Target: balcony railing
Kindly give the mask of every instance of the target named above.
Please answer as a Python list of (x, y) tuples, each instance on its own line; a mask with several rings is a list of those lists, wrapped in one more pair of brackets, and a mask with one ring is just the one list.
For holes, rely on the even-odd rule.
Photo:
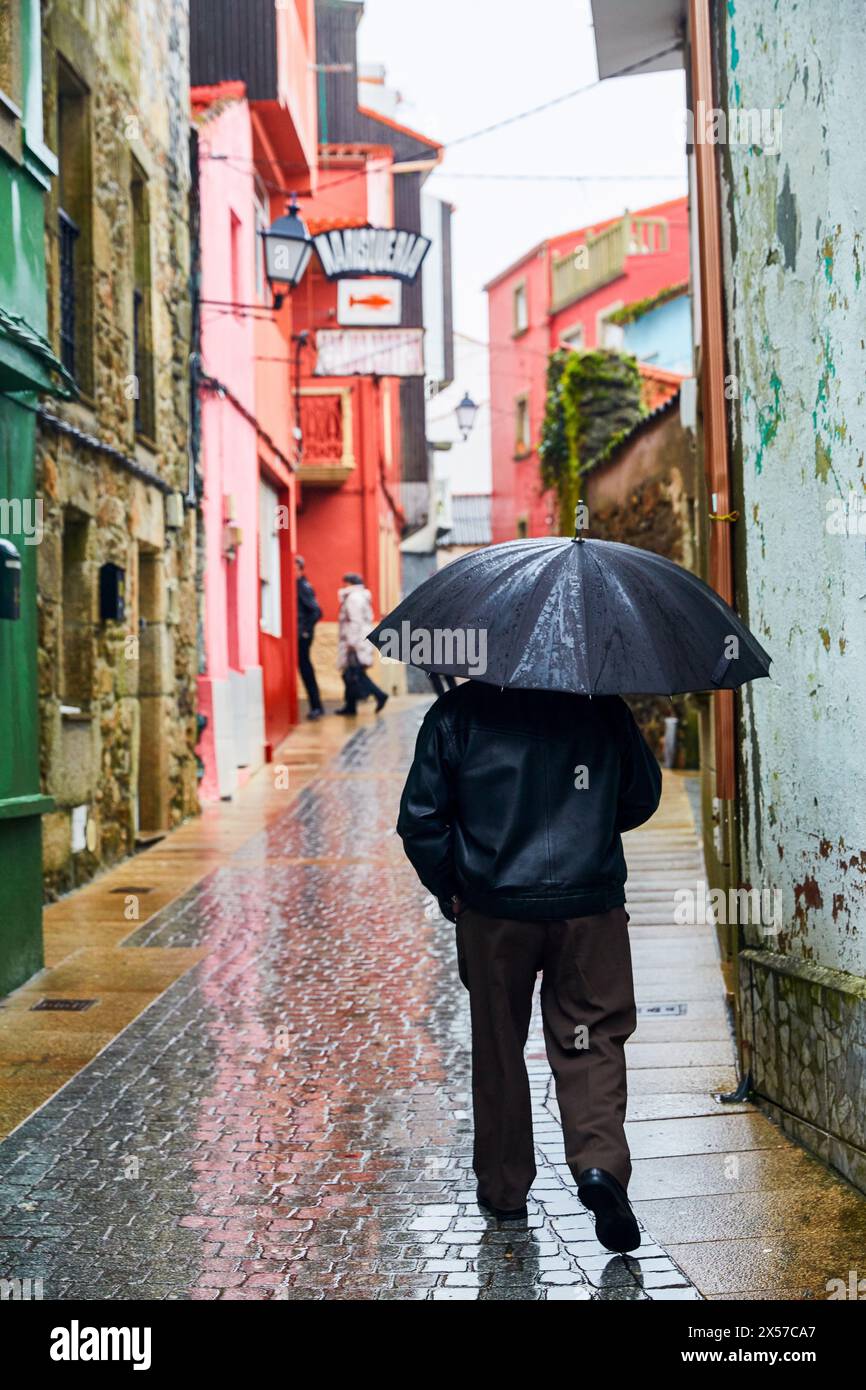
[(662, 217), (645, 217), (635, 216), (630, 218), (629, 243), (628, 255), (667, 253), (669, 247), (669, 225), (667, 219)]
[(354, 469), (352, 393), (349, 389), (318, 387), (307, 387), (300, 390), (300, 418), (303, 444), (300, 468), (297, 475), (302, 484), (318, 486), (339, 486), (350, 477)]
[(75, 249), (80, 233), (78, 226), (66, 212), (59, 208), (58, 216), (60, 291), (60, 338), (61, 362), (72, 377), (76, 377), (76, 340), (77, 336), (76, 313), (76, 260)]
[(626, 216), (595, 235), (587, 235), (585, 241), (562, 256), (552, 258), (552, 297), (551, 308), (554, 313), (611, 282), (624, 272), (626, 256), (659, 253), (668, 250), (668, 224), (665, 218)]

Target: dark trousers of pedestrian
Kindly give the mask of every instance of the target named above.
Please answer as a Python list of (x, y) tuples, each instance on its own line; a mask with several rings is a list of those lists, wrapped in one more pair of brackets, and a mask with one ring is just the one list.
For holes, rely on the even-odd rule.
[(371, 696), (381, 703), (387, 698), (386, 693), (373, 682), (364, 667), (356, 667), (354, 675), (347, 679), (346, 673), (343, 674), (344, 688), (344, 707), (350, 713), (355, 714), (358, 701)]
[(314, 636), (306, 637), (299, 635), (298, 642), (298, 656), (299, 670), (309, 703), (310, 711), (322, 709), (321, 697), (314, 668), (311, 659), (310, 652)]
[(474, 1168), (481, 1195), (497, 1207), (512, 1209), (523, 1205), (536, 1174), (529, 1083), (524, 1058), (537, 973), (542, 970), (541, 1007), (547, 1056), (554, 1077), (567, 1163), (575, 1177), (588, 1166), (606, 1169), (626, 1188), (632, 1173), (624, 1129), (627, 1098), (625, 1043), (637, 1026), (627, 912), (621, 906), (601, 914), (555, 921), (533, 921), (489, 918), (467, 908), (459, 913), (456, 928), (459, 974), (469, 992), (472, 1035), (472, 1085), (474, 1120)]

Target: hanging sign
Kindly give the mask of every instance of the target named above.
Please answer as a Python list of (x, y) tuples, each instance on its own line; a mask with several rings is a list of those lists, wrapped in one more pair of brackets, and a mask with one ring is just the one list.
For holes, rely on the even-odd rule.
[(338, 376), (371, 375), (393, 377), (424, 376), (423, 347), (423, 328), (384, 328), (364, 330), (318, 330), (316, 336), (317, 358), (315, 370), (316, 376)]
[(336, 229), (320, 232), (313, 239), (323, 271), (328, 279), (337, 279), (361, 275), (382, 275), (410, 282), (415, 279), (431, 243), (430, 239), (416, 232), (403, 229), (362, 226)]
[(397, 279), (368, 277), (361, 279), (341, 279), (337, 285), (337, 320), (339, 324), (349, 326), (361, 326), (380, 325), (395, 326), (400, 324), (402, 307), (402, 283)]

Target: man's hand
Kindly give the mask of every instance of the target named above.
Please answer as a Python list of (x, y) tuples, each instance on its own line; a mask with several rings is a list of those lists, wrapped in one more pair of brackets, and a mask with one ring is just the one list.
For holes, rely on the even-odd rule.
[(450, 922), (455, 923), (457, 915), (463, 910), (464, 904), (455, 894), (450, 899), (442, 898), (438, 899), (438, 903), (439, 909), (443, 917)]

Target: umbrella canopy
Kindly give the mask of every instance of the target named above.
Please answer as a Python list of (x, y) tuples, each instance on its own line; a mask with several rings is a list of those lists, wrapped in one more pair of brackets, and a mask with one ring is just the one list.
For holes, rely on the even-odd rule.
[(768, 675), (771, 658), (722, 598), (696, 576), (661, 555), (611, 541), (550, 537), (501, 543), (470, 553), (451, 563), (411, 592), (368, 636), (383, 654), (438, 673), (466, 676), (504, 687), (570, 691), (583, 694), (670, 694), (738, 687), (746, 681)]

